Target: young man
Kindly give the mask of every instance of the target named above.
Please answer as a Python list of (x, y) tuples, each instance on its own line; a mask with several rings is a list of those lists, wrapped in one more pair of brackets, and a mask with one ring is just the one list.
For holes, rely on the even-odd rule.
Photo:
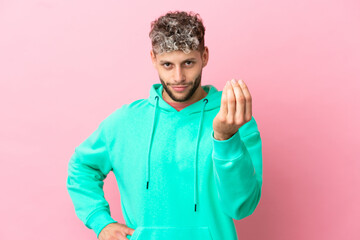
[[(222, 92), (211, 85), (201, 86), (201, 74), (208, 61), (209, 52), (204, 43), (205, 28), (198, 14), (177, 11), (168, 13), (152, 22), (150, 36), (152, 43), (151, 57), (153, 65), (158, 72), (161, 84), (153, 84), (148, 99), (141, 99), (122, 106), (107, 117), (89, 137), (76, 148), (70, 160), (68, 168), (67, 188), (75, 207), (76, 214), (87, 227), (94, 230), (99, 240), (122, 239), (142, 240), (157, 239), (235, 240), (238, 236), (232, 219), (240, 220), (252, 214), (260, 201), (262, 186), (262, 145), (259, 131), (252, 113), (252, 100), (247, 86), (241, 81), (228, 81)], [(103, 182), (110, 170), (114, 172), (121, 195), (121, 203), (125, 224), (119, 223), (111, 217), (108, 202), (104, 199)]]

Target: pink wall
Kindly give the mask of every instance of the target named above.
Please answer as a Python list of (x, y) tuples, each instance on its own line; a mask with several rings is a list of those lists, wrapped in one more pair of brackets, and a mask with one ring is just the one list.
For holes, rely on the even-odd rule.
[[(150, 61), (150, 41), (148, 37), (151, 21), (169, 10), (193, 10), (202, 16), (206, 29), (206, 41), (210, 54), (209, 62), (203, 72), (203, 84), (212, 84), (221, 89), (226, 81), (232, 78), (243, 78), (248, 85), (253, 97), (253, 113), (258, 123), (263, 142), (264, 181), (261, 201), (254, 214), (236, 223), (240, 239), (290, 239), (294, 240), (313, 239), (360, 239), (360, 195), (358, 189), (360, 177), (359, 147), (360, 33), (360, 4), (359, 0), (245, 1), (198, 1), (186, 0), (173, 3), (158, 0), (135, 2), (116, 0), (105, 1), (83, 0), (68, 1), (2, 0), (0, 4), (0, 100), (1, 118), (0, 147), (1, 169), (0, 239), (46, 239), (59, 240), (96, 239), (95, 234), (76, 217), (72, 203), (66, 189), (67, 165), (74, 148), (92, 132), (100, 121), (121, 105), (147, 96), (151, 85), (158, 82), (157, 74)], [(118, 190), (114, 176), (111, 172), (105, 183), (105, 193), (115, 219), (123, 223)]]

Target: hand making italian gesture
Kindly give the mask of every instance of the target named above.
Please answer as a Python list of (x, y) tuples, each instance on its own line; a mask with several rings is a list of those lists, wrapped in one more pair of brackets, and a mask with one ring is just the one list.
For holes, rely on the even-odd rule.
[(252, 119), (252, 99), (249, 91), (246, 85), (242, 80), (236, 81), (233, 78), (231, 81), (227, 81), (226, 85), (224, 87), (222, 94), (220, 110), (216, 116), (213, 121), (214, 138), (218, 140), (225, 140), (230, 138), (238, 131), (240, 127)]

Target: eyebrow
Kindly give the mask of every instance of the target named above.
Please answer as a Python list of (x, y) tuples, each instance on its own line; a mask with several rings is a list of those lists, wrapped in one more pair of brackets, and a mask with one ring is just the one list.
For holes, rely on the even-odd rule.
[[(164, 60), (161, 60), (160, 63), (172, 63), (172, 62)], [(192, 60), (196, 60), (196, 58), (190, 58), (183, 61), (184, 62)]]

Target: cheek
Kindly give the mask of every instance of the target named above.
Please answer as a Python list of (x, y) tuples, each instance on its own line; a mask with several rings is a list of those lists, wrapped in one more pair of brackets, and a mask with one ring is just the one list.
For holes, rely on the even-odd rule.
[(170, 74), (167, 72), (161, 72), (160, 75), (163, 79), (165, 81), (166, 80), (167, 81), (171, 78), (171, 74)]
[(171, 75), (169, 73), (163, 72), (158, 72), (160, 78), (166, 83), (169, 83), (167, 82), (171, 81)]
[(191, 69), (191, 73), (190, 71), (188, 75), (194, 82), (196, 78), (200, 75), (201, 71), (201, 69), (194, 69), (192, 71)]

